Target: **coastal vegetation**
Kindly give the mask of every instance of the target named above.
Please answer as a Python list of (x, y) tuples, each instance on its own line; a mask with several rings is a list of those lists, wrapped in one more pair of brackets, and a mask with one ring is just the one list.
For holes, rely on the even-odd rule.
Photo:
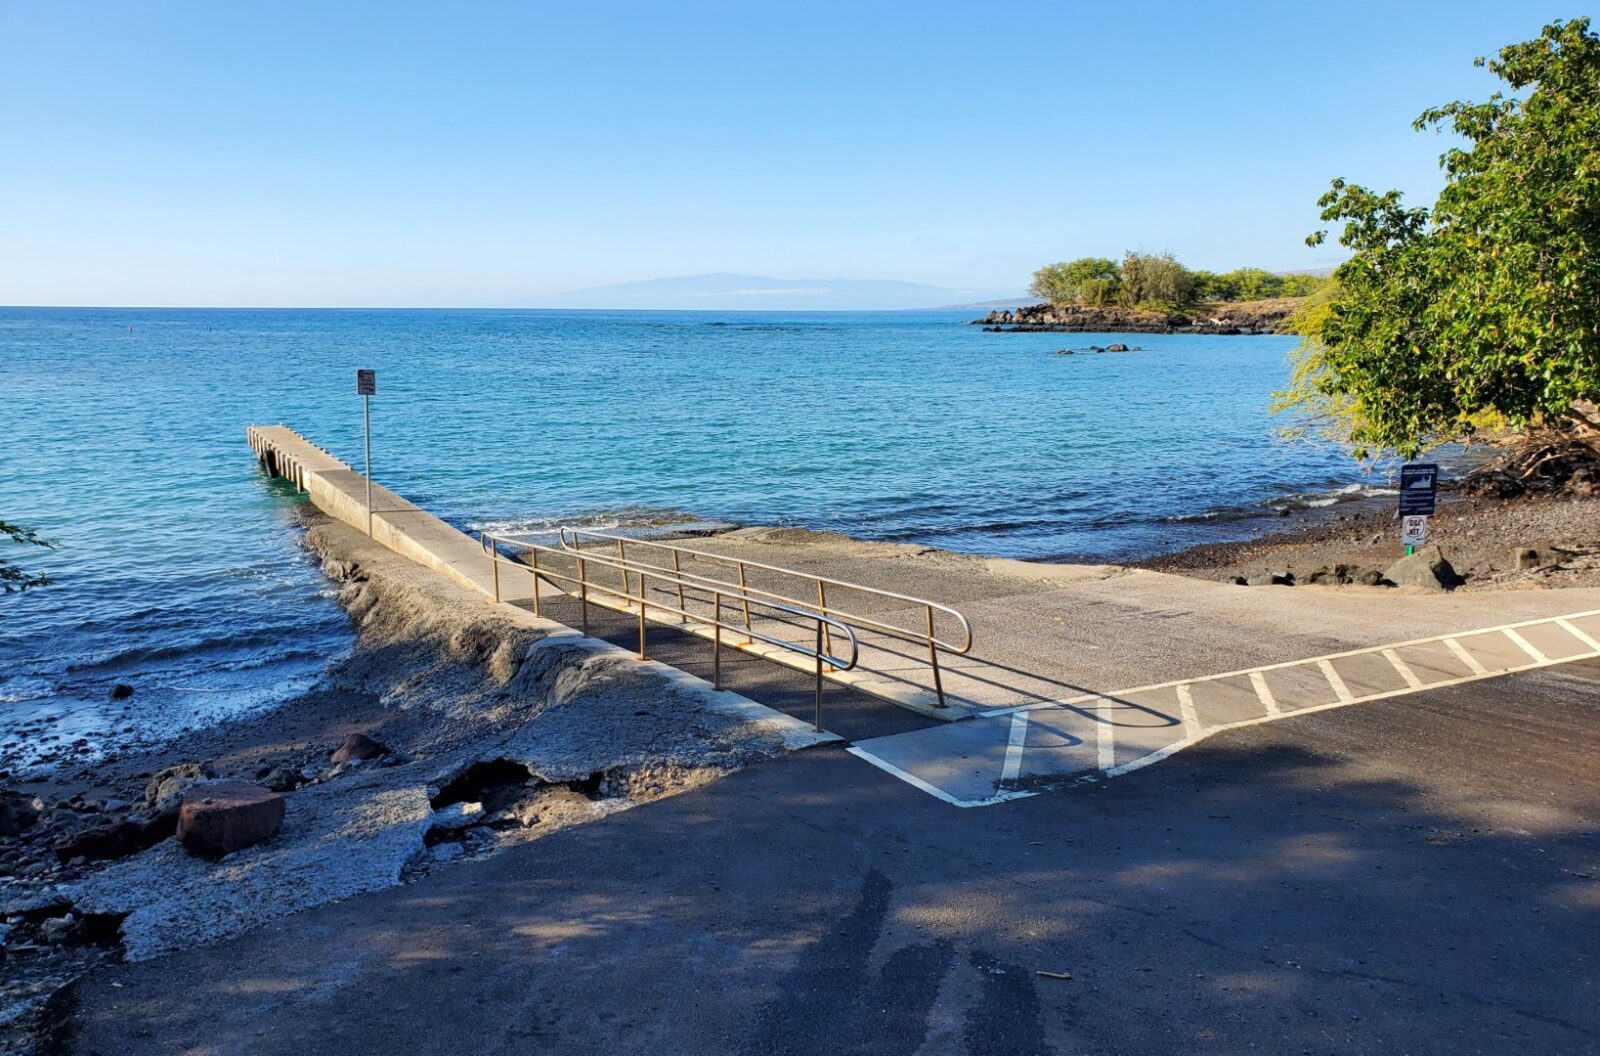
[[(1508, 86), (1484, 102), (1457, 101), (1426, 110), (1413, 126), (1457, 137), (1440, 158), (1446, 185), (1432, 206), (1408, 207), (1397, 190), (1381, 192), (1337, 178), (1319, 201), (1322, 221), (1341, 225), (1337, 240), (1352, 252), (1320, 299), (1313, 296), (1296, 317), (1302, 337), (1290, 386), (1278, 399), (1278, 409), (1296, 412), (1308, 430), (1345, 442), (1362, 458), (1396, 454), (1409, 458), (1441, 443), (1518, 437), (1516, 472), (1526, 476), (1595, 460), (1600, 423), (1600, 181), (1600, 40), (1582, 18), (1549, 24), (1535, 40), (1506, 46), (1495, 58), (1476, 60)], [(1325, 229), (1307, 239), (1315, 246), (1328, 237)]]
[(1301, 273), (1281, 274), (1250, 266), (1223, 273), (1189, 269), (1170, 252), (1144, 253), (1128, 251), (1120, 262), (1108, 258), (1088, 257), (1044, 266), (1034, 273), (1029, 292), (1056, 307), (1107, 307), (1181, 309), (1201, 304), (1246, 302), (1288, 297), (1307, 297), (1329, 287), (1331, 278)]
[[(48, 584), (52, 581), (47, 575), (28, 572), (0, 556), (0, 593), (17, 593)], [(7, 539), (14, 543), (54, 549), (54, 543), (39, 536), (34, 530), (2, 520), (0, 520), (0, 538)]]

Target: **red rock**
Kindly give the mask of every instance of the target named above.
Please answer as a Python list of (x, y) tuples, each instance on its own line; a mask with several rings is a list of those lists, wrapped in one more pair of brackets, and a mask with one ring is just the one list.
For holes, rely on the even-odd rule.
[(195, 787), (184, 794), (178, 813), (177, 835), (181, 843), (191, 852), (208, 857), (219, 857), (259, 842), (273, 835), (281, 825), (286, 809), (283, 797), (264, 788), (242, 782), (218, 782)]
[(381, 743), (360, 733), (354, 733), (347, 736), (339, 748), (332, 754), (330, 762), (336, 765), (352, 760), (373, 760), (389, 754), (389, 749)]

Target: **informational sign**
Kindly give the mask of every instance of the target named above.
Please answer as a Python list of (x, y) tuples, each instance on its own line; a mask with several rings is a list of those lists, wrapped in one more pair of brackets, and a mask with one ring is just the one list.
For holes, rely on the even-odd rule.
[(376, 379), (375, 370), (369, 369), (357, 369), (356, 376), (357, 395), (371, 396), (376, 394)]
[(1401, 543), (1409, 547), (1420, 546), (1426, 543), (1428, 531), (1428, 517), (1424, 515), (1410, 515), (1402, 517)]
[(1438, 472), (1439, 467), (1435, 464), (1412, 463), (1402, 466), (1400, 471), (1399, 512), (1400, 517), (1419, 516), (1428, 516), (1435, 513)]

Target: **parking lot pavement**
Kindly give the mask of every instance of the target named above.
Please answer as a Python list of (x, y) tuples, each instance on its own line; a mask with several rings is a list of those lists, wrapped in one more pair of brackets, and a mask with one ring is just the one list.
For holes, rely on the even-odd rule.
[(60, 1002), (59, 1052), (86, 1053), (742, 1053), (1034, 1056), (1046, 1053), (1596, 1053), (1600, 1044), (1600, 661), (1582, 661), (1224, 731), (1187, 751), (1121, 778), (976, 810), (959, 810), (833, 748), (820, 748), (401, 887), (322, 907), (223, 944), (97, 972)]

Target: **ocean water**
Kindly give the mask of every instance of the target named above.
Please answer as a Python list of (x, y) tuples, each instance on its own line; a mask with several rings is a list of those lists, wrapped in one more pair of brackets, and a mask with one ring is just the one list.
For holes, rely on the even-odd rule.
[[(6, 555), (57, 577), (50, 588), (0, 598), (0, 769), (48, 768), (274, 702), (308, 684), (352, 639), (343, 614), (293, 532), (293, 495), (261, 474), (243, 438), (246, 424), (286, 422), (356, 466), (361, 460), (361, 402), (352, 390), (356, 366), (377, 368), (373, 463), (376, 478), (460, 526), (540, 533), (557, 524), (784, 523), (1020, 558), (1109, 560), (1246, 535), (1272, 527), (1274, 506), (1332, 501), (1374, 485), (1337, 449), (1277, 442), (1266, 403), (1285, 378), (1293, 338), (982, 333), (963, 313), (821, 313), (0, 309), (0, 518), (30, 525), (60, 545), (49, 553), (7, 544)], [(1130, 354), (1052, 354), (1119, 340), (1144, 349)], [(107, 700), (118, 681), (137, 689), (127, 701)]]

